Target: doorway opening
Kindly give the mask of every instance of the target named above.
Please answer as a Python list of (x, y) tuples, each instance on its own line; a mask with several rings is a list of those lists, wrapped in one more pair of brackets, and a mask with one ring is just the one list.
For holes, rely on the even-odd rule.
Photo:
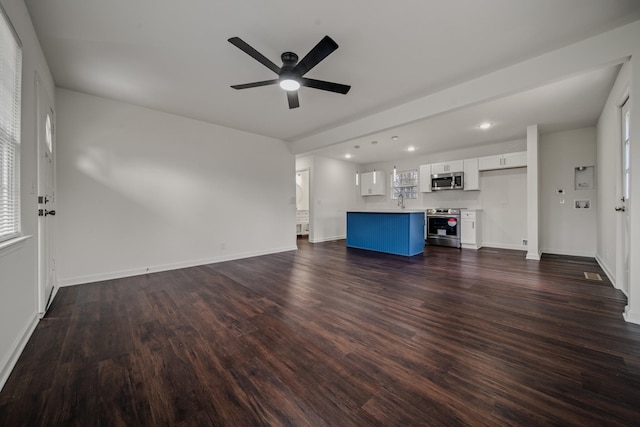
[(295, 182), (296, 180), (296, 234), (298, 239), (308, 239), (309, 237), (310, 218), (309, 211), (309, 169), (296, 171)]

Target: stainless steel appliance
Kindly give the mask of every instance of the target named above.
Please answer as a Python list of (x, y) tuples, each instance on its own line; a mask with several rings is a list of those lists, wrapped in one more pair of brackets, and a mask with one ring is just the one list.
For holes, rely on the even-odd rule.
[(441, 208), (429, 209), (426, 212), (426, 243), (429, 245), (437, 245), (448, 246), (457, 248), (461, 248), (460, 233), (460, 209)]
[(464, 173), (462, 172), (454, 172), (450, 173), (432, 174), (431, 177), (431, 187), (432, 191), (447, 190), (463, 189), (464, 185), (463, 177)]

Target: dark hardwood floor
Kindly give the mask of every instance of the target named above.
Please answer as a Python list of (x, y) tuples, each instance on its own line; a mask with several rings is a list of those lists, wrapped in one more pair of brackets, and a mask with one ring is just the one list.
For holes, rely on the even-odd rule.
[[(255, 425), (330, 426), (441, 426), (480, 425), (636, 426), (640, 424), (640, 326), (625, 323), (621, 315), (627, 299), (611, 286), (594, 259), (544, 255), (542, 262), (524, 260), (524, 252), (487, 249), (476, 251), (427, 246), (424, 255), (407, 258), (345, 248), (344, 241), (313, 244), (301, 240), (297, 251), (61, 289), (45, 319), (40, 322), (0, 396), (0, 426), (251, 426)], [(604, 281), (585, 280), (584, 272), (600, 273)]]

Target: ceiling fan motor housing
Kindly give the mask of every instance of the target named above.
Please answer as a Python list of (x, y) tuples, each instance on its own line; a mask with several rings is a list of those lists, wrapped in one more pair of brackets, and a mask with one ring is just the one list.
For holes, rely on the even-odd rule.
[(298, 57), (295, 53), (291, 52), (285, 52), (281, 55), (281, 59), (283, 63), (279, 76), (281, 81), (289, 79), (294, 80), (299, 82), (301, 76), (296, 73), (292, 71), (297, 63), (298, 61)]
[(283, 69), (286, 68), (292, 69), (297, 63), (298, 61), (298, 57), (295, 53), (291, 52), (285, 52), (281, 55), (281, 59), (283, 63)]

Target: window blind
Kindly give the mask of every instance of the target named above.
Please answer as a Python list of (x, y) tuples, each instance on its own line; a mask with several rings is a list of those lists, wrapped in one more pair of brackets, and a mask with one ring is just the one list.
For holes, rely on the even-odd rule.
[(21, 232), (20, 219), (20, 197), (19, 180), (21, 117), (21, 104), (22, 50), (18, 39), (4, 11), (0, 6), (0, 167), (0, 242), (19, 236)]

